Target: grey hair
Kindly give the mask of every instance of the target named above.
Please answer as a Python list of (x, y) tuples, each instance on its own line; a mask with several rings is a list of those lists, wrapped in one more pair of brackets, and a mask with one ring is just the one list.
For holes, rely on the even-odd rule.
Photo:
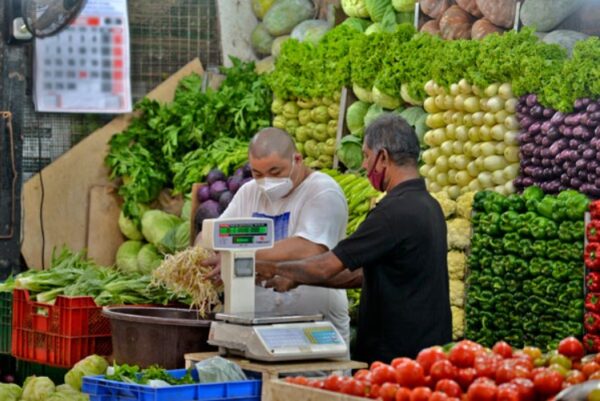
[(375, 119), (367, 128), (365, 135), (365, 142), (367, 147), (372, 151), (376, 153), (383, 149), (387, 150), (393, 162), (399, 166), (412, 165), (416, 166), (419, 158), (420, 150), (419, 141), (413, 128), (401, 117), (396, 114), (390, 113), (386, 113)]

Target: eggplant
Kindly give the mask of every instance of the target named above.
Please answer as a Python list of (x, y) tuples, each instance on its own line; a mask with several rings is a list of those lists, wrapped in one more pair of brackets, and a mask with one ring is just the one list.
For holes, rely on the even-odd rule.
[(583, 160), (585, 164), (589, 160), (591, 160), (595, 158), (596, 156), (596, 152), (592, 149), (588, 148), (583, 151), (583, 155), (582, 155), (585, 160)]
[(541, 162), (541, 166), (547, 168), (551, 167), (553, 164), (553, 160), (549, 158), (542, 158)]
[(560, 181), (556, 180), (552, 180), (552, 181), (547, 182), (547, 191), (550, 193), (557, 193), (560, 191), (561, 185)]
[(532, 117), (537, 118), (542, 118), (543, 116), (543, 108), (541, 105), (537, 104), (532, 107), (531, 107), (529, 112)]
[(582, 185), (583, 183), (581, 179), (577, 178), (571, 178), (570, 182), (570, 186), (575, 189), (579, 189)]
[(578, 171), (586, 170), (587, 172), (587, 161), (584, 159), (579, 159), (575, 162), (575, 166)]
[(573, 150), (579, 149), (578, 148), (581, 143), (578, 139), (570, 139), (569, 142), (569, 147)]
[(542, 148), (540, 147), (535, 147), (533, 151), (533, 157), (539, 159), (541, 159), (541, 152)]
[(582, 110), (584, 109), (592, 102), (591, 99), (587, 98), (579, 98), (581, 99), (576, 99), (574, 103), (574, 109), (577, 110)]
[(536, 105), (537, 105), (537, 96), (534, 94), (530, 94), (525, 97), (525, 102), (528, 107), (531, 108)]
[(551, 117), (550, 121), (553, 125), (557, 126), (563, 124), (565, 118), (565, 114), (559, 111), (558, 111)]
[(594, 134), (596, 137), (600, 137), (600, 125), (598, 125), (594, 130)]
[(591, 112), (587, 114), (585, 114), (594, 125), (597, 125), (600, 120), (600, 111), (594, 111), (596, 112)]
[(600, 103), (596, 102), (591, 102), (586, 108), (586, 112), (591, 113), (597, 112), (600, 111)]
[(582, 115), (581, 113), (577, 113), (575, 114), (571, 114), (566, 117), (564, 123), (569, 126), (576, 126), (580, 124), (580, 122)]
[(578, 171), (576, 177), (583, 182), (585, 182), (586, 181), (588, 176), (587, 171), (584, 170)]
[(528, 129), (535, 121), (534, 119), (528, 116), (525, 116), (519, 120), (519, 122), (520, 126), (524, 129)]
[(600, 153), (598, 150), (596, 153), (596, 160), (600, 162)]
[(521, 145), (529, 143), (531, 143), (534, 141), (534, 137), (532, 135), (525, 131), (521, 132), (520, 132), (518, 136), (518, 141)]
[(531, 176), (536, 179), (543, 179), (543, 169), (540, 167), (532, 167), (531, 172)]
[(528, 157), (532, 156), (533, 154), (533, 152), (536, 147), (534, 144), (530, 143), (527, 143), (521, 146), (521, 152), (523, 156)]
[(541, 157), (545, 159), (551, 157), (551, 153), (549, 148), (542, 148), (540, 152)]
[(544, 180), (551, 180), (553, 177), (553, 173), (552, 168), (547, 167), (542, 169), (542, 176)]
[(558, 140), (561, 136), (561, 135), (556, 127), (552, 126), (548, 131), (546, 135), (549, 139), (553, 141)]
[(577, 169), (574, 167), (570, 167), (565, 170), (567, 175), (571, 178), (577, 176)]
[(563, 134), (563, 135), (568, 138), (572, 138), (574, 136), (573, 133), (573, 128), (565, 125), (564, 127)]
[(600, 176), (600, 167), (598, 168), (596, 168), (595, 173), (597, 176)]
[(600, 141), (600, 138), (594, 137), (590, 140), (590, 143), (591, 147), (596, 148), (596, 147)]
[(587, 168), (588, 172), (592, 173), (596, 175), (597, 175), (596, 170), (597, 172), (598, 167), (600, 167), (600, 163), (597, 160), (593, 159), (595, 160), (590, 160), (587, 164)]
[(534, 169), (538, 168), (535, 166), (527, 166), (523, 168), (522, 171), (526, 176), (533, 176), (534, 170)]
[(545, 147), (543, 148), (547, 148), (552, 144), (553, 140), (552, 142), (548, 137), (543, 136), (541, 142), (541, 146)]
[(537, 157), (532, 157), (531, 160), (531, 165), (534, 166), (541, 166), (541, 159)]
[(523, 177), (521, 176), (517, 176), (513, 181), (513, 185), (519, 190), (522, 190), (520, 189), (524, 188), (523, 181)]
[(589, 141), (592, 137), (593, 136), (592, 132), (590, 132), (588, 128), (583, 125), (579, 125), (574, 128), (573, 129), (573, 136), (578, 139), (585, 141)]
[(568, 174), (565, 173), (560, 176), (560, 180), (561, 184), (565, 185), (569, 185), (570, 181), (570, 178)]
[(532, 186), (536, 183), (535, 182), (531, 177), (523, 177), (522, 183), (523, 185), (523, 187), (527, 187)]
[(544, 108), (542, 114), (543, 117), (548, 119), (552, 117), (556, 112), (557, 111), (551, 108)]
[(596, 179), (593, 184), (595, 187), (600, 188), (600, 179)]
[(581, 124), (584, 126), (588, 127), (593, 128), (597, 125), (597, 121), (592, 119), (591, 117), (592, 113), (584, 113), (581, 118)]
[(537, 134), (541, 132), (541, 123), (538, 121), (536, 121), (528, 127), (528, 132), (533, 135)]

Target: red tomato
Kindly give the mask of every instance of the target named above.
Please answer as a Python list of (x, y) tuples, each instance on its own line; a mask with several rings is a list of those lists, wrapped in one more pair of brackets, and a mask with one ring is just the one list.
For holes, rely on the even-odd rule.
[(432, 389), (434, 388), (434, 384), (433, 380), (431, 376), (426, 376), (424, 382), (424, 387), (428, 387)]
[(472, 342), (464, 340), (456, 344), (449, 354), (449, 361), (457, 367), (462, 368), (473, 367), (474, 362), (477, 352), (481, 349), (474, 346)]
[(465, 393), (469, 387), (476, 377), (476, 372), (474, 368), (467, 368), (463, 369), (459, 369), (456, 376), (456, 380)]
[(372, 384), (369, 389), (368, 396), (369, 398), (376, 399), (379, 397), (379, 393), (381, 386), (377, 384)]
[(303, 376), (297, 376), (292, 378), (292, 383), (300, 385), (308, 386), (309, 384), (309, 379)]
[(456, 367), (448, 360), (442, 360), (434, 363), (430, 370), (430, 374), (433, 382), (436, 383), (440, 380), (445, 379), (453, 379), (456, 377), (457, 371)]
[(551, 396), (557, 394), (562, 388), (563, 380), (563, 376), (559, 372), (550, 369), (546, 369), (546, 370), (537, 374), (534, 378), (534, 384), (536, 391), (547, 396)]
[(359, 396), (364, 396), (366, 393), (366, 388), (364, 383), (358, 380), (350, 379), (343, 382), (340, 388), (340, 392), (345, 394)]
[(366, 381), (370, 381), (371, 379), (371, 373), (369, 370), (365, 369), (359, 369), (354, 373), (353, 377), (358, 380)]
[(427, 387), (417, 387), (411, 391), (410, 400), (411, 401), (429, 401), (429, 399), (432, 393), (431, 389)]
[(378, 395), (382, 400), (383, 401), (395, 401), (396, 399), (396, 394), (400, 387), (399, 385), (395, 383), (390, 383), (388, 382), (383, 384), (379, 390)]
[(471, 384), (468, 390), (467, 395), (467, 401), (495, 401), (497, 396), (498, 389), (496, 385), (492, 380), (485, 378), (478, 378)]
[(441, 347), (437, 346), (433, 346), (425, 349), (419, 352), (417, 356), (416, 361), (424, 368), (425, 375), (429, 374), (431, 366), (436, 362), (440, 360), (444, 360), (448, 358), (446, 354), (443, 351)]
[(396, 401), (410, 401), (411, 394), (411, 390), (405, 387), (400, 387), (396, 393), (395, 400)]
[(411, 388), (419, 387), (424, 385), (425, 381), (425, 376), (423, 367), (415, 361), (410, 360), (401, 364), (396, 367), (396, 380), (401, 386)]
[(600, 364), (600, 353), (596, 353), (593, 359), (595, 362)]
[(413, 360), (409, 358), (403, 357), (397, 357), (399, 358), (394, 358), (391, 363), (391, 366), (395, 368), (396, 368), (401, 364), (405, 362), (412, 362)]
[(571, 370), (571, 372), (570, 370), (565, 378), (565, 382), (571, 384), (571, 385), (583, 383), (586, 380), (586, 376), (581, 372), (577, 370)]
[(585, 352), (583, 344), (575, 337), (568, 337), (560, 341), (558, 348), (559, 353), (568, 357), (573, 360), (579, 360), (584, 356)]
[(499, 363), (502, 359), (501, 357), (495, 354), (479, 354), (475, 359), (474, 364), (474, 368), (477, 373), (477, 377), (487, 377), (493, 379), (495, 376)]
[(508, 360), (512, 361), (516, 365), (521, 366), (525, 368), (530, 371), (534, 368), (533, 364), (530, 358), (528, 357), (515, 357)]
[(594, 372), (596, 372), (600, 370), (600, 365), (596, 362), (588, 362), (582, 366), (581, 371), (588, 379)]
[(593, 373), (588, 377), (588, 380), (600, 380), (600, 371), (597, 371)]
[(511, 358), (512, 356), (512, 347), (507, 343), (503, 341), (499, 341), (494, 345), (492, 349), (494, 353), (499, 355), (506, 359), (507, 358)]
[(396, 373), (395, 369), (389, 365), (381, 365), (371, 370), (371, 379), (372, 383), (377, 384), (382, 384), (388, 382), (395, 383), (397, 382)]
[(324, 386), (323, 384), (324, 389), (332, 391), (339, 391), (341, 385), (343, 380), (340, 376), (334, 375), (332, 375), (327, 377), (324, 381)]
[(370, 369), (371, 371), (376, 368), (383, 365), (388, 365), (383, 362), (379, 361), (376, 361), (371, 364)]
[(447, 401), (449, 397), (448, 396), (446, 393), (437, 391), (434, 391), (429, 398), (429, 401)]
[(535, 390), (534, 384), (531, 380), (524, 378), (517, 378), (513, 380), (512, 379), (511, 383), (516, 385), (520, 396), (520, 401), (533, 401), (536, 395)]
[(498, 385), (497, 401), (520, 401), (520, 396), (518, 387), (514, 384), (510, 383), (504, 383), (499, 386)]
[(510, 360), (505, 360), (500, 363), (496, 372), (495, 379), (497, 384), (505, 383), (510, 381), (517, 377), (515, 373), (515, 367), (516, 365), (514, 361)]
[(435, 387), (435, 391), (442, 392), (446, 394), (450, 397), (459, 397), (463, 394), (461, 388), (459, 384), (453, 380), (447, 379), (443, 379), (438, 381)]
[(324, 388), (324, 382), (323, 380), (313, 379), (314, 380), (309, 380), (309, 384), (310, 386), (315, 388), (322, 389)]
[(450, 397), (446, 400), (449, 401), (462, 401), (461, 398), (454, 397)]
[(531, 357), (532, 352), (527, 352), (520, 350), (513, 352), (512, 359), (523, 360), (528, 361), (532, 366), (533, 364), (533, 360), (532, 355)]

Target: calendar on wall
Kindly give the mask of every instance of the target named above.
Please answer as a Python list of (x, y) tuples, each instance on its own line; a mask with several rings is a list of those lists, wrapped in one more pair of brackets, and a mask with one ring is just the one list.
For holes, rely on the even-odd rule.
[(43, 112), (87, 113), (123, 113), (132, 111), (130, 75), (130, 60), (127, 0), (87, 0), (85, 7), (73, 23), (58, 34), (50, 37), (35, 40), (34, 73), (34, 100), (36, 111)]

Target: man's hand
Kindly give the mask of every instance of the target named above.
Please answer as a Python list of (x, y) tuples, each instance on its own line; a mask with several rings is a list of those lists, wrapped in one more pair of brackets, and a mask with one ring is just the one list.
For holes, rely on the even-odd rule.
[(206, 279), (213, 282), (213, 284), (218, 285), (222, 285), (221, 274), (221, 270), (220, 263), (221, 261), (220, 256), (218, 253), (213, 256), (204, 260), (202, 265), (208, 266), (212, 266), (213, 270), (205, 276)]
[(295, 288), (299, 285), (292, 280), (284, 277), (279, 276), (275, 276), (267, 281), (265, 287), (268, 288), (272, 288), (278, 292), (286, 292)]
[(255, 260), (256, 275), (264, 279), (269, 279), (273, 278), (276, 274), (277, 270), (277, 262), (262, 260)]

